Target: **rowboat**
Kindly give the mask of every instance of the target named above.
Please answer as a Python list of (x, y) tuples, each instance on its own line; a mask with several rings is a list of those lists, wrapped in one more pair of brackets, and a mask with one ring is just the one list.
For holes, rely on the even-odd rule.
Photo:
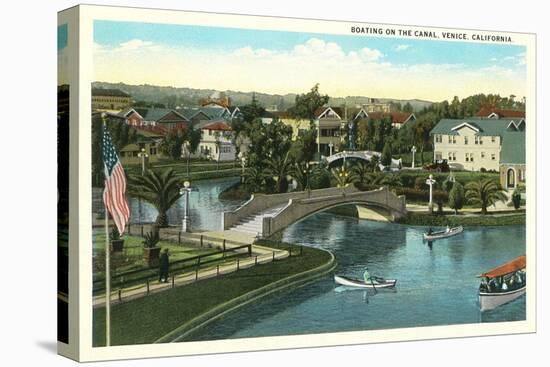
[(514, 300), (526, 293), (526, 278), (525, 274), (526, 260), (526, 256), (520, 256), (512, 260), (480, 275), (483, 279), (479, 289), (479, 302), (481, 311), (486, 311), (494, 309), (501, 305), (505, 304)]
[(458, 226), (448, 229), (449, 230), (446, 229), (442, 231), (438, 231), (430, 233), (424, 233), (423, 236), (424, 239), (429, 241), (439, 239), (450, 237), (459, 234), (463, 232), (463, 226)]
[(381, 288), (391, 288), (395, 287), (397, 280), (393, 279), (387, 279), (377, 278), (371, 282), (366, 284), (364, 280), (350, 278), (348, 277), (335, 275), (334, 278), (335, 282), (342, 285), (351, 287), (376, 289)]

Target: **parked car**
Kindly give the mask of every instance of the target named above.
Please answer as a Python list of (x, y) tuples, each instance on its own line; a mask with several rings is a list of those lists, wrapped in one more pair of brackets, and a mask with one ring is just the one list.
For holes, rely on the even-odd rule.
[(435, 160), (430, 164), (423, 167), (426, 170), (440, 172), (448, 172), (450, 171), (448, 163), (446, 159), (442, 159), (438, 160)]

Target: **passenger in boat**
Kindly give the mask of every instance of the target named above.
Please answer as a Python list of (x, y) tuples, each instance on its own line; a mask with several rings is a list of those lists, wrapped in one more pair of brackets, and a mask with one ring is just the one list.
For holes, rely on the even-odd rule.
[(450, 233), (450, 228), (447, 224), (446, 229), (447, 234), (449, 231)]
[(493, 278), (489, 280), (488, 285), (488, 291), (491, 292), (496, 289), (497, 289), (497, 287), (496, 280)]
[(508, 291), (508, 286), (505, 281), (503, 281), (501, 286), (501, 290), (504, 291)]
[(370, 275), (368, 271), (368, 267), (367, 269), (366, 267), (363, 275), (365, 284), (366, 283), (371, 283), (371, 279)]

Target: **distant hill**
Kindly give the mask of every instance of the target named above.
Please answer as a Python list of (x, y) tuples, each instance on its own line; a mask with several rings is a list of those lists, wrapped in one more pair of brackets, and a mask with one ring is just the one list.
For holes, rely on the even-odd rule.
[[(228, 90), (224, 91), (220, 91), (212, 89), (202, 89), (167, 87), (148, 85), (133, 85), (122, 83), (94, 82), (92, 87), (109, 88), (114, 88), (119, 89), (129, 94), (137, 101), (144, 101), (158, 103), (162, 103), (171, 108), (178, 106), (194, 106), (198, 104), (199, 100), (207, 98), (216, 92), (224, 92), (231, 100), (232, 105), (240, 106), (248, 104), (251, 100), (254, 93), (256, 98), (260, 104), (267, 108), (276, 106), (278, 110), (285, 110), (294, 105), (296, 94), (291, 93), (283, 95), (260, 93), (262, 92), (244, 92)], [(328, 103), (334, 106), (346, 105), (352, 107), (359, 105), (367, 104), (371, 97), (363, 96), (332, 97)], [(378, 102), (390, 102), (399, 103), (403, 106), (408, 102), (412, 105), (415, 111), (420, 110), (425, 107), (429, 107), (433, 102), (414, 99), (410, 100), (406, 100), (383, 98), (379, 98)]]

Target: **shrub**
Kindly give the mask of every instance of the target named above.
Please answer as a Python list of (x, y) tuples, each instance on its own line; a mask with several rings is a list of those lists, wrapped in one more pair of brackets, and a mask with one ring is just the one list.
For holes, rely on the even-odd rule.
[[(416, 178), (414, 181), (414, 189), (419, 190), (421, 190), (425, 185), (425, 183), (426, 179), (422, 177), (416, 177)], [(403, 185), (408, 187), (410, 186), (408, 185)], [(403, 179), (402, 181), (404, 181)]]

